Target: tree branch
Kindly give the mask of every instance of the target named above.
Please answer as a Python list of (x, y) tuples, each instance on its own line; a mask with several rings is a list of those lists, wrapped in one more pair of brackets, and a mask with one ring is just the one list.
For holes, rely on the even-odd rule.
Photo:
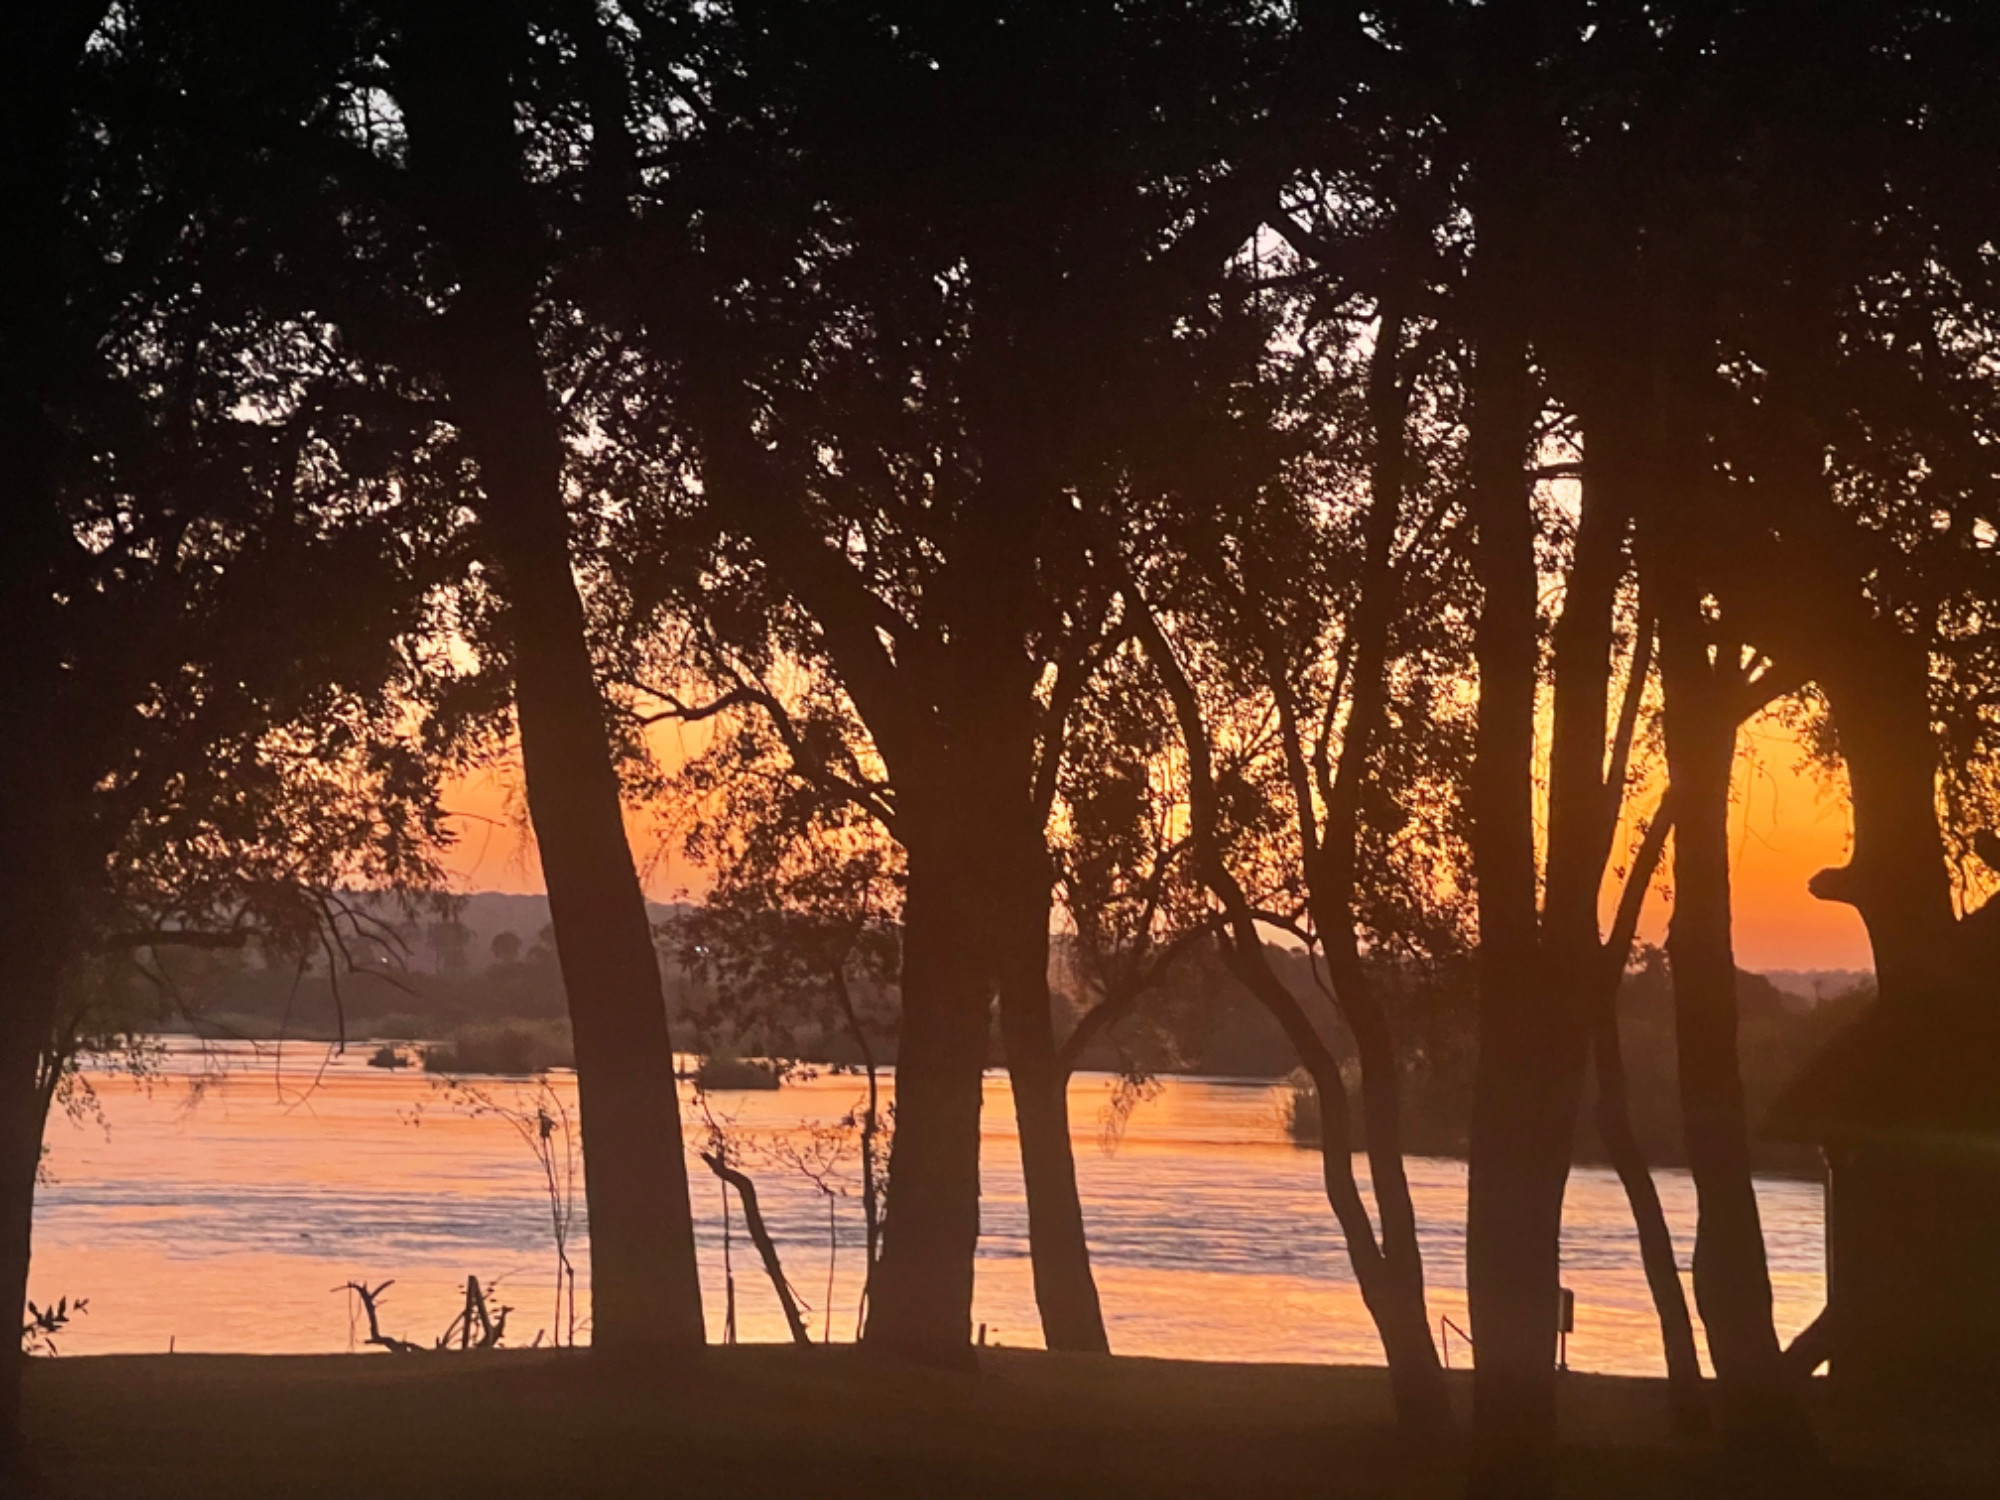
[(1672, 790), (1664, 794), (1637, 852), (1621, 894), (1610, 932), (1602, 947), (1614, 996), (1618, 980), (1628, 963), (1646, 898), (1674, 821)]
[(776, 1248), (761, 1213), (754, 1183), (747, 1175), (728, 1166), (718, 1152), (705, 1151), (700, 1154), (703, 1161), (718, 1178), (736, 1189), (744, 1211), (745, 1223), (784, 1311), (794, 1344), (809, 1347), (812, 1341), (804, 1323), (795, 1294), (783, 1273)]
[(1121, 985), (1085, 1012), (1057, 1051), (1057, 1067), (1064, 1078), (1074, 1071), (1090, 1042), (1135, 1010), (1139, 1000), (1152, 989), (1179, 958), (1202, 940), (1214, 935), (1222, 922), (1221, 913), (1216, 913), (1177, 936), (1172, 942), (1151, 952), (1150, 960), (1139, 974), (1129, 975)]

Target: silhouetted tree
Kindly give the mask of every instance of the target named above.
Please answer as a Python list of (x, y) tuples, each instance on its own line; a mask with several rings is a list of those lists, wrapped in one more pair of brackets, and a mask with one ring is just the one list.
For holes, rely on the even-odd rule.
[[(457, 529), (450, 488), (427, 469), (421, 435), (307, 328), (240, 295), (258, 236), (229, 213), (226, 195), (256, 168), (207, 149), (207, 109), (259, 108), (255, 82), (209, 71), (228, 35), (141, 8), (66, 7), (22, 19), (7, 45), (10, 187), (37, 290), (0, 299), (8, 505), (20, 542), (5, 549), (10, 627), (4, 813), (15, 888), (4, 908), (16, 976), (0, 1026), (0, 1098), (5, 1107), (0, 1296), (22, 1303), (44, 1116), (79, 1038), (106, 1029), (100, 999), (119, 1005), (148, 978), (171, 1004), (170, 949), (257, 945), (280, 961), (344, 966), (343, 945), (379, 929), (342, 895), (354, 885), (434, 887), (441, 829), (434, 780), (455, 757), (453, 736), (412, 727), (450, 686), (449, 664), (405, 649), (431, 627)], [(19, 1370), (10, 1348), (0, 1402), (8, 1464), (16, 1459)], [(379, 465), (356, 459), (363, 433), (414, 479), (398, 496)]]
[(384, 83), (403, 112), (408, 168), (391, 201), (422, 224), (447, 262), (451, 298), (436, 330), (434, 377), (477, 472), (480, 547), (495, 572), (527, 792), (575, 1036), (590, 1211), (594, 1343), (609, 1347), (698, 1345), (704, 1337), (673, 1056), (656, 953), (623, 823), (621, 797), (572, 565), (565, 487), (567, 429), (544, 363), (545, 283), (552, 270), (554, 243), (531, 177), (530, 144), (517, 127), (538, 22), (570, 52), (574, 93), (590, 124), (576, 173), (587, 210), (616, 221), (632, 167), (631, 104), (602, 19), (587, 5), (541, 16), (530, 6), (412, 4), (392, 12)]
[(1158, 418), (1156, 360), (1169, 356), (1175, 318), (1253, 224), (1240, 181), (1211, 173), (1242, 95), (1234, 60), (1251, 29), (1243, 16), (1171, 6), (952, 11), (893, 5), (855, 8), (833, 23), (811, 12), (759, 12), (735, 38), (749, 122), (716, 162), (701, 240), (710, 280), (692, 302), (647, 308), (649, 346), (678, 362), (680, 394), (671, 407), (708, 498), (793, 612), (785, 645), (830, 673), (859, 716), (893, 793), (893, 835), (906, 853), (896, 1134), (884, 1250), (867, 1338), (932, 1358), (966, 1358), (976, 1236), (979, 1082), (996, 997), (1020, 1116), (1038, 1300), (1052, 1347), (1103, 1348), (1103, 1326), (1085, 1247), (1047, 991), (1051, 875), (1045, 822), (1066, 707), (1101, 648), (1102, 606), (1065, 581), (1071, 489), (1117, 467), (1137, 431)]
[[(1993, 499), (1991, 382), (1973, 373), (1995, 348), (1990, 234), (1966, 220), (1958, 184), (1984, 170), (1967, 152), (1990, 154), (1992, 90), (1967, 58), (1992, 55), (1992, 18), (1973, 7), (1948, 7), (1894, 17), (1847, 17), (1816, 32), (1810, 59), (1776, 91), (1742, 85), (1797, 53), (1793, 17), (1744, 16), (1733, 36), (1735, 72), (1716, 112), (1748, 142), (1733, 153), (1735, 179), (1695, 178), (1714, 204), (1697, 246), (1662, 237), (1663, 256), (1709, 305), (1680, 293), (1692, 325), (1712, 324), (1717, 345), (1682, 357), (1662, 387), (1694, 415), (1668, 413), (1670, 434), (1706, 426), (1720, 435), (1704, 514), (1724, 523), (1691, 530), (1676, 516), (1666, 560), (1689, 553), (1723, 608), (1713, 650), (1719, 659), (1743, 635), (1816, 684), (1848, 772), (1856, 825), (1850, 864), (1814, 879), (1817, 895), (1853, 902), (1867, 924), (1883, 996), (1936, 997), (1954, 988), (1953, 895), (1941, 806), (1963, 819), (1949, 836), (1962, 844), (1983, 821), (1951, 788), (1977, 785), (1983, 751), (1958, 668), (1989, 651), (1981, 619), (1994, 584), (1991, 544), (1980, 536)], [(1764, 1439), (1796, 1425), (1769, 1331), (1768, 1289), (1736, 1119), (1733, 996), (1700, 1008), (1731, 1017), (1725, 1029), (1682, 1039), (1692, 1164), (1705, 1188), (1695, 1285), (1734, 1427)], [(1727, 940), (1712, 891), (1726, 882), (1726, 851), (1707, 854), (1710, 951)], [(1693, 1162), (1696, 1129), (1714, 1130), (1721, 1126), (1723, 1172)], [(1697, 966), (1691, 959), (1675, 973), (1720, 988), (1720, 957)], [(1737, 1210), (1710, 1214), (1707, 1192), (1725, 1183)], [(1682, 698), (1697, 733), (1703, 716), (1697, 690)], [(1699, 659), (1684, 672), (1698, 691)], [(1706, 280), (1688, 275), (1698, 255)]]
[[(1321, 1098), (1329, 1194), (1395, 1375), (1402, 1417), (1419, 1425), (1448, 1419), (1441, 1369), (1430, 1333), (1415, 1219), (1402, 1164), (1402, 1081), (1407, 1063), (1377, 981), (1384, 953), (1443, 952), (1453, 946), (1458, 762), (1464, 746), (1445, 685), (1463, 665), (1464, 614), (1455, 601), (1464, 574), (1440, 539), (1453, 502), (1452, 381), (1430, 368), (1436, 331), (1406, 317), (1394, 287), (1428, 287), (1438, 271), (1414, 253), (1381, 282), (1355, 276), (1344, 264), (1358, 242), (1427, 243), (1426, 237), (1380, 221), (1404, 207), (1357, 208), (1351, 198), (1310, 190), (1279, 226), (1322, 258), (1316, 275), (1278, 260), (1272, 281), (1312, 288), (1271, 330), (1272, 343), (1304, 346), (1296, 370), (1263, 379), (1277, 390), (1249, 402), (1257, 427), (1312, 433), (1279, 471), (1232, 486), (1226, 468), (1252, 473), (1260, 439), (1222, 431), (1202, 435), (1230, 456), (1220, 464), (1193, 457), (1183, 475), (1185, 512), (1153, 533), (1119, 520), (1135, 544), (1131, 572), (1153, 578), (1126, 605), (1157, 616), (1138, 627), (1168, 678), (1183, 733), (1245, 763), (1194, 781), (1191, 793), (1219, 799), (1204, 817), (1200, 869), (1224, 906), (1230, 966), (1294, 1037)], [(1268, 962), (1258, 924), (1259, 889), (1286, 890), (1325, 956), (1332, 993), (1359, 1060), (1365, 1140), (1382, 1232), (1370, 1226), (1348, 1161), (1348, 1106), (1338, 1061)], [(1253, 256), (1245, 295), (1272, 315), (1259, 256)], [(1414, 614), (1403, 603), (1421, 593), (1432, 607)], [(1274, 881), (1255, 867), (1274, 863), (1285, 872)]]

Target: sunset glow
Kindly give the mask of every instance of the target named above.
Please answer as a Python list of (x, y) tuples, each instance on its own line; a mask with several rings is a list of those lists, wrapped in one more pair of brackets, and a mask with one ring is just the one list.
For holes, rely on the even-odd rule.
[[(1765, 717), (1746, 730), (1741, 738), (1732, 812), (1735, 941), (1738, 965), (1750, 970), (1867, 970), (1873, 965), (1865, 931), (1854, 908), (1816, 900), (1805, 884), (1820, 869), (1844, 863), (1850, 851), (1851, 822), (1842, 775), (1805, 768), (1799, 741), (1773, 718)], [(502, 763), (476, 772), (451, 786), (444, 803), (456, 813), (459, 838), (444, 856), (458, 890), (540, 894), (544, 889), (520, 794), (518, 767)], [(682, 858), (668, 808), (628, 809), (627, 826), (650, 899), (665, 902), (705, 890), (708, 876)], [(669, 766), (706, 740), (693, 730), (663, 729), (654, 731), (653, 748)], [(1641, 938), (1662, 943), (1671, 906), (1663, 876), (1648, 903)], [(1651, 807), (1659, 794), (1650, 788), (1631, 805)], [(1615, 882), (1607, 882), (1607, 908), (1615, 900)]]

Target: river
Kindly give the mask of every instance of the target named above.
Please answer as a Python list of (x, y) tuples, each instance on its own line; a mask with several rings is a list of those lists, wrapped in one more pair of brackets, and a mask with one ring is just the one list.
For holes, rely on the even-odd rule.
[[(418, 1072), (367, 1067), (368, 1046), (330, 1058), (322, 1047), (171, 1042), (150, 1077), (90, 1071), (102, 1119), (54, 1117), (36, 1221), (32, 1298), (89, 1300), (58, 1342), (62, 1354), (143, 1351), (315, 1352), (354, 1349), (367, 1331), (348, 1281), (394, 1282), (380, 1300), (384, 1331), (429, 1342), (462, 1306), (467, 1275), (497, 1283), (512, 1344), (567, 1333), (568, 1313), (557, 1314), (550, 1198), (540, 1161), (510, 1121)], [(1113, 1080), (1089, 1074), (1075, 1079), (1070, 1100), (1090, 1243), (1113, 1348), (1127, 1354), (1226, 1360), (1379, 1362), (1381, 1355), (1321, 1189), (1317, 1155), (1289, 1144), (1280, 1125), (1280, 1090), (1263, 1083), (1173, 1077), (1135, 1110), (1115, 1142), (1103, 1128)], [(861, 1265), (862, 1220), (851, 1139), (836, 1123), (861, 1101), (861, 1079), (825, 1073), (772, 1092), (711, 1094), (709, 1107), (749, 1169), (814, 1336), (854, 1337)], [(1564, 1229), (1564, 1281), (1577, 1295), (1571, 1366), (1620, 1374), (1660, 1372), (1659, 1342), (1622, 1192), (1609, 1170), (1580, 1167), (1571, 1178)], [(986, 1080), (981, 1244), (974, 1315), (991, 1343), (1039, 1345), (1027, 1254), (1026, 1219), (1007, 1079), (996, 1072)], [(721, 1184), (692, 1161), (699, 1247), (711, 1336), (721, 1338), (732, 1270), (739, 1338), (783, 1339), (784, 1320), (730, 1202), (726, 1244)], [(1758, 1183), (1782, 1337), (1803, 1326), (1824, 1301), (1822, 1198), (1817, 1184), (1778, 1179)], [(1409, 1164), (1436, 1318), (1464, 1326), (1464, 1164), (1420, 1157)], [(1684, 1267), (1692, 1246), (1694, 1191), (1684, 1171), (1662, 1171), (1659, 1187)], [(482, 1079), (486, 1104), (533, 1112), (532, 1084)], [(815, 1149), (836, 1154), (829, 1197), (783, 1156), (810, 1159)], [(580, 1222), (572, 1246), (587, 1339), (587, 1256)], [(573, 1109), (574, 1078), (557, 1073), (551, 1098)], [(1454, 1331), (1446, 1342), (1454, 1366), (1471, 1356)], [(829, 1210), (834, 1240), (829, 1311)]]

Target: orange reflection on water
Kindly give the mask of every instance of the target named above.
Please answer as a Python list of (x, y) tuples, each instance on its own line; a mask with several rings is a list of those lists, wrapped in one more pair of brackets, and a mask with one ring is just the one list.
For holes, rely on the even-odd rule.
[[(188, 1081), (203, 1065), (181, 1050), (150, 1089), (115, 1074), (95, 1078), (109, 1131), (51, 1123), (52, 1175), (38, 1206), (33, 1296), (88, 1296), (92, 1309), (61, 1343), (66, 1353), (145, 1350), (334, 1351), (355, 1346), (354, 1299), (335, 1290), (348, 1280), (395, 1281), (382, 1306), (387, 1331), (428, 1341), (458, 1311), (467, 1274), (496, 1282), (513, 1312), (510, 1342), (527, 1343), (554, 1325), (554, 1256), (540, 1168), (505, 1122), (456, 1109), (424, 1075), (367, 1068), (365, 1047), (330, 1062), (295, 1046), (283, 1062), (236, 1045), (219, 1051), (220, 1076), (191, 1103)], [(1270, 1085), (1172, 1078), (1112, 1145), (1101, 1130), (1111, 1080), (1086, 1075), (1071, 1090), (1073, 1133), (1095, 1268), (1114, 1348), (1124, 1353), (1213, 1359), (1379, 1361), (1381, 1355), (1321, 1188), (1318, 1157), (1285, 1141)], [(809, 1306), (814, 1337), (853, 1338), (860, 1292), (862, 1225), (850, 1156), (829, 1198), (769, 1155), (771, 1144), (849, 1113), (863, 1096), (859, 1079), (829, 1074), (770, 1093), (712, 1095), (711, 1104), (749, 1160), (789, 1278)], [(1621, 1189), (1608, 1171), (1578, 1169), (1566, 1209), (1564, 1280), (1578, 1295), (1573, 1367), (1635, 1374), (1661, 1370), (1658, 1336)], [(987, 1080), (981, 1246), (974, 1316), (994, 1342), (1039, 1345), (1011, 1100), (1004, 1074)], [(720, 1337), (732, 1271), (740, 1338), (782, 1339), (783, 1319), (730, 1203), (726, 1252), (721, 1188), (696, 1161), (691, 1176), (711, 1336)], [(1823, 1300), (1820, 1190), (1809, 1182), (1760, 1183), (1781, 1335), (1804, 1326)], [(1424, 1240), (1432, 1315), (1467, 1326), (1463, 1292), (1464, 1164), (1415, 1158), (1408, 1167)], [(1692, 1246), (1693, 1192), (1684, 1172), (1660, 1172), (1660, 1191), (1684, 1261)], [(581, 1225), (572, 1253), (587, 1316), (587, 1258)], [(498, 1079), (486, 1087), (505, 1103), (526, 1086)], [(553, 1086), (573, 1105), (574, 1079), (558, 1074)], [(1453, 1334), (1451, 1363), (1470, 1358)]]

